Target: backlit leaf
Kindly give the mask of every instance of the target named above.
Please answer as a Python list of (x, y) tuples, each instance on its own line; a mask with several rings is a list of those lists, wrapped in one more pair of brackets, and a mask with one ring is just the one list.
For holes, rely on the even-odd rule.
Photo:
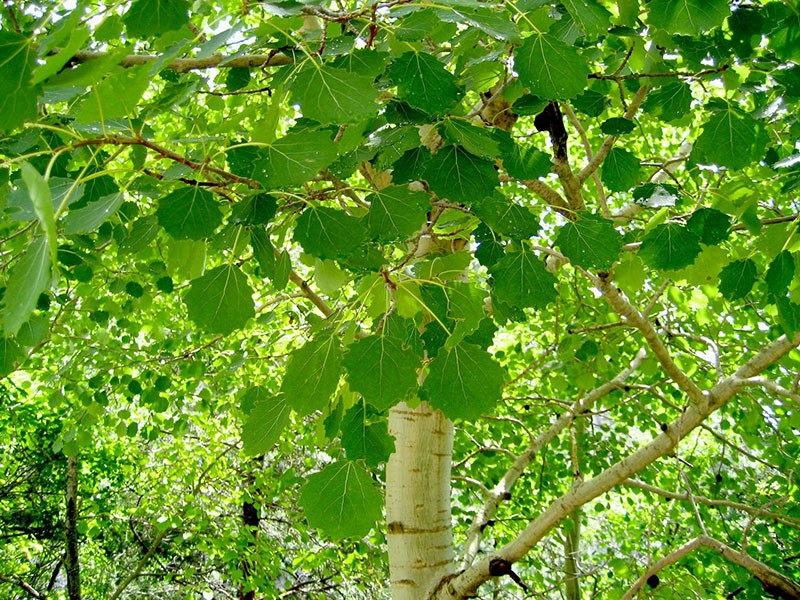
[(573, 264), (589, 269), (608, 269), (618, 259), (622, 244), (622, 237), (616, 230), (612, 221), (590, 213), (579, 213), (577, 220), (562, 227), (556, 239), (556, 243)]
[(795, 271), (795, 265), (794, 256), (787, 250), (782, 250), (771, 262), (766, 273), (765, 280), (768, 290), (771, 294), (778, 295), (783, 294), (788, 288), (794, 277)]
[(189, 21), (188, 9), (189, 5), (188, 0), (134, 0), (123, 18), (129, 36), (144, 38), (178, 29)]
[(686, 83), (682, 81), (675, 81), (667, 84), (648, 93), (645, 101), (642, 106), (642, 110), (666, 122), (676, 120), (685, 116), (690, 110), (693, 98), (690, 86)]
[(696, 36), (707, 30), (720, 25), (730, 12), (727, 0), (650, 0), (647, 5), (649, 9), (647, 21), (655, 26), (671, 33), (681, 33)]
[(251, 163), (252, 176), (259, 181), (268, 189), (284, 187), (299, 184), (314, 176), (317, 172), (331, 164), (337, 157), (337, 148), (331, 137), (331, 133), (326, 131), (294, 131), (278, 139), (267, 147), (257, 151)]
[(315, 63), (305, 65), (297, 75), (291, 88), (292, 98), (300, 105), (303, 116), (324, 124), (339, 124), (350, 123), (365, 119), (377, 113), (378, 107), (376, 103), (378, 92), (372, 84), (372, 77), (351, 73), (346, 70)]
[(694, 233), (699, 237), (701, 242), (706, 245), (716, 245), (720, 244), (729, 238), (731, 231), (731, 218), (721, 211), (711, 208), (700, 208), (691, 215), (686, 224), (687, 229)]
[(36, 118), (37, 113), (37, 100), (39, 88), (32, 85), (31, 79), (36, 63), (34, 47), (29, 39), (21, 35), (6, 30), (0, 32), (0, 79), (3, 83), (3, 89), (0, 95), (0, 132), (8, 132), (20, 126), (27, 120)]
[(556, 279), (554, 275), (546, 270), (542, 261), (531, 251), (510, 252), (489, 269), (493, 279), (492, 284), (493, 291), (501, 301), (519, 307), (531, 307), (539, 309), (545, 308), (549, 303), (554, 301), (557, 295), (555, 288)]
[(116, 192), (91, 202), (80, 208), (69, 212), (64, 219), (65, 227), (65, 233), (69, 235), (80, 233), (87, 233), (93, 231), (115, 213), (119, 208), (124, 200), (124, 195), (120, 192)]
[(368, 533), (381, 517), (383, 500), (381, 494), (376, 488), (369, 473), (360, 463), (350, 461), (333, 463), (309, 477), (300, 494), (299, 503), (303, 509), (310, 526), (322, 530), (328, 536), (334, 539), (340, 539), (348, 537), (360, 538)]
[(199, 240), (209, 237), (222, 222), (222, 213), (217, 202), (211, 193), (197, 186), (187, 186), (174, 191), (161, 199), (156, 214), (159, 225), (164, 228), (169, 235), (175, 239), (186, 239)]
[(241, 402), (243, 406), (250, 405), (251, 407), (245, 419), (242, 432), (243, 451), (245, 455), (252, 456), (260, 455), (270, 450), (280, 436), (283, 430), (289, 421), (291, 408), (282, 395), (275, 395), (264, 388), (256, 386), (250, 388), (242, 395)]
[(762, 156), (765, 150), (759, 131), (759, 124), (750, 116), (740, 111), (732, 109), (728, 109), (714, 113), (703, 126), (702, 132), (696, 141), (691, 155), (692, 161), (703, 164), (713, 164), (734, 169), (739, 169), (749, 165)]
[(397, 97), (412, 106), (434, 116), (441, 116), (448, 112), (460, 99), (462, 94), (455, 80), (455, 76), (450, 73), (439, 60), (429, 54), (420, 52), (407, 52), (394, 61), (387, 71), (388, 75), (397, 87)]
[(603, 183), (609, 190), (617, 192), (627, 191), (636, 185), (640, 178), (641, 174), (641, 167), (639, 159), (632, 153), (621, 148), (612, 148), (609, 152), (603, 164), (602, 169), (601, 179)]
[(664, 270), (680, 269), (692, 264), (701, 250), (700, 239), (696, 234), (687, 228), (676, 223), (667, 223), (657, 226), (643, 238), (638, 254), (648, 267), (655, 269)]
[(29, 318), (35, 307), (40, 294), (47, 289), (51, 280), (51, 265), (46, 236), (40, 236), (32, 240), (16, 264), (12, 267), (4, 297), (5, 307), (3, 317), (4, 330), (7, 335), (16, 335), (20, 328)]
[(390, 186), (368, 196), (370, 207), (367, 217), (367, 226), (371, 236), (379, 241), (387, 242), (406, 239), (421, 229), (425, 221), (426, 213), (430, 208), (430, 196), (423, 192), (409, 190), (407, 186)]
[(416, 385), (417, 379), (417, 370), (420, 366), (419, 360), (410, 352), (403, 348), (400, 341), (388, 335), (377, 334), (363, 338), (350, 345), (343, 363), (347, 371), (350, 388), (361, 394), (366, 401), (379, 410), (384, 410), (405, 399)]
[(321, 259), (344, 257), (351, 253), (362, 243), (366, 236), (366, 230), (362, 220), (349, 215), (341, 210), (325, 207), (308, 206), (298, 219), (294, 232), (294, 240), (301, 244), (306, 252)]
[(731, 263), (725, 266), (720, 273), (720, 282), (719, 291), (725, 298), (731, 301), (745, 297), (750, 291), (755, 283), (757, 275), (757, 269), (755, 263), (750, 259), (743, 259)]
[(448, 350), (444, 349), (440, 351), (430, 365), (424, 386), (428, 401), (434, 407), (439, 409), (451, 419), (475, 420), (485, 413), (491, 412), (501, 397), (505, 376), (504, 371), (486, 351), (472, 344), (462, 343)]
[(314, 338), (292, 352), (288, 361), (281, 387), (282, 392), (293, 409), (300, 416), (304, 416), (316, 410), (321, 410), (327, 406), (338, 385), (342, 366), (342, 352), (336, 335), (322, 334)]
[(499, 194), (496, 193), (481, 200), (473, 205), (473, 212), (495, 232), (515, 240), (529, 239), (540, 230), (540, 221), (528, 208), (521, 206)]
[(518, 73), (523, 84), (527, 86), (532, 94), (546, 99), (557, 100), (573, 98), (579, 95), (587, 84), (587, 78), (590, 72), (584, 59), (574, 47), (549, 34), (536, 34), (527, 38), (518, 49), (515, 56), (515, 69)]
[(244, 326), (255, 314), (252, 292), (246, 276), (238, 267), (229, 264), (219, 266), (209, 271), (204, 275), (192, 281), (189, 289), (183, 297), (188, 309), (189, 317), (206, 331), (212, 333), (227, 334)]
[(569, 14), (587, 36), (598, 36), (606, 33), (610, 26), (611, 14), (595, 0), (564, 0), (563, 3)]
[(374, 467), (387, 461), (394, 449), (394, 438), (388, 434), (388, 425), (385, 417), (374, 423), (370, 423), (367, 418), (367, 411), (363, 402), (359, 402), (350, 409), (342, 421), (342, 446), (346, 452), (349, 460), (364, 460), (367, 465)]

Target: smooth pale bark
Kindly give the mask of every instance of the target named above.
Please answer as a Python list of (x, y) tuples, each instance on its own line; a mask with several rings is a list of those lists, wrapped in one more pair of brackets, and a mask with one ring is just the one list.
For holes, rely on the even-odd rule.
[(79, 536), (77, 527), (78, 519), (78, 510), (77, 506), (78, 496), (78, 457), (69, 457), (67, 461), (66, 484), (66, 542), (65, 563), (67, 579), (68, 600), (81, 600), (79, 553)]
[(413, 409), (403, 402), (392, 409), (389, 418), (389, 431), (395, 438), (396, 449), (388, 461), (386, 496), (387, 530), (392, 596), (393, 600), (420, 600), (427, 597), (434, 586), (454, 569), (454, 556), (450, 502), (450, 477), (454, 424), (424, 402)]

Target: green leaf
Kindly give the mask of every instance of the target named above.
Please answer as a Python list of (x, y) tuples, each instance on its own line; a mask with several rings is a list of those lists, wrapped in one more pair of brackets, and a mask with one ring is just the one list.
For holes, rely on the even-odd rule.
[(524, 146), (514, 143), (509, 145), (508, 149), (504, 149), (503, 156), (503, 167), (510, 176), (522, 180), (530, 180), (546, 176), (550, 171), (553, 165), (551, 158), (548, 154), (532, 146)]
[(619, 117), (615, 117), (605, 120), (601, 125), (601, 130), (604, 134), (617, 136), (629, 133), (634, 130), (635, 126), (632, 120)]
[(419, 231), (426, 221), (426, 213), (430, 208), (430, 196), (423, 192), (409, 190), (407, 186), (390, 186), (367, 196), (371, 207), (367, 216), (367, 227), (371, 237), (381, 242), (388, 242), (406, 239)]
[(447, 315), (455, 324), (450, 335), (445, 344), (447, 348), (451, 348), (458, 344), (477, 329), (486, 315), (485, 305), (486, 295), (483, 290), (467, 283), (455, 282), (448, 285), (444, 290), (447, 300)]
[(316, 410), (324, 409), (338, 386), (342, 364), (342, 353), (337, 336), (329, 334), (322, 334), (309, 341), (301, 347), (293, 351), (287, 364), (281, 388), (283, 394), (299, 416), (304, 416)]
[(322, 169), (330, 165), (337, 157), (337, 146), (331, 139), (331, 134), (327, 131), (297, 131), (291, 132), (259, 151), (253, 163), (253, 177), (263, 184), (267, 189), (286, 187), (302, 183), (314, 176)]
[(179, 29), (189, 21), (189, 4), (187, 0), (134, 0), (129, 9), (125, 14), (123, 18), (129, 37), (146, 38)]
[(460, 99), (462, 94), (456, 83), (455, 76), (450, 73), (439, 60), (427, 53), (415, 52), (407, 52), (395, 60), (390, 66), (387, 72), (388, 76), (397, 87), (397, 97), (412, 106), (434, 116), (441, 116), (447, 113)]
[(595, 37), (603, 34), (607, 32), (610, 26), (611, 14), (595, 0), (563, 0), (564, 6), (569, 14), (587, 36)]
[(507, 11), (503, 9), (502, 5), (494, 7), (488, 3), (481, 5), (467, 1), (462, 4), (435, 11), (441, 21), (459, 24), (468, 24), (485, 32), (497, 39), (512, 42), (518, 41), (520, 37), (518, 28)]
[(342, 69), (319, 64), (315, 61), (311, 61), (298, 72), (291, 88), (292, 97), (300, 106), (304, 116), (323, 124), (345, 124), (366, 119), (376, 114), (378, 109), (376, 101), (379, 93), (372, 84), (372, 77), (352, 73)]
[(505, 376), (503, 369), (496, 363), (489, 353), (472, 344), (462, 343), (452, 348), (440, 351), (430, 365), (424, 386), (428, 402), (434, 407), (439, 409), (450, 419), (476, 420), (483, 414), (491, 412), (501, 397)]
[(598, 215), (583, 212), (578, 214), (578, 219), (562, 227), (556, 239), (556, 243), (573, 264), (588, 269), (606, 269), (611, 267), (618, 258), (623, 242), (622, 237), (616, 230), (612, 221), (605, 219)]
[(65, 227), (65, 233), (68, 235), (91, 232), (97, 228), (117, 211), (124, 200), (124, 196), (122, 192), (116, 192), (91, 202), (80, 208), (69, 212), (64, 219)]
[(300, 492), (299, 503), (305, 513), (310, 526), (321, 530), (333, 539), (341, 539), (347, 537), (360, 538), (367, 534), (382, 516), (383, 499), (376, 488), (368, 471), (359, 462), (337, 462), (310, 476)]
[(510, 252), (489, 269), (493, 279), (492, 287), (497, 297), (502, 301), (520, 308), (529, 307), (540, 309), (544, 308), (551, 302), (555, 301), (557, 294), (555, 287), (556, 278), (544, 268), (542, 261), (538, 259), (534, 253), (524, 250), (520, 252)]
[(404, 349), (400, 341), (388, 335), (377, 334), (366, 337), (353, 343), (349, 347), (343, 363), (348, 373), (348, 379), (351, 388), (362, 395), (366, 402), (382, 411), (405, 399), (416, 386), (417, 378), (417, 370), (420, 366), (419, 360), (411, 353)]
[(159, 207), (156, 213), (159, 225), (164, 228), (169, 235), (175, 239), (184, 239), (201, 240), (212, 235), (222, 221), (222, 214), (219, 204), (211, 193), (197, 186), (183, 187), (163, 197), (159, 202)]
[(43, 178), (33, 166), (26, 162), (21, 165), (22, 177), (26, 185), (36, 215), (47, 238), (51, 264), (55, 272), (57, 268), (57, 251), (58, 243), (53, 200), (48, 182)]
[(265, 225), (271, 221), (277, 211), (277, 203), (275, 198), (272, 194), (259, 193), (251, 196), (248, 196), (232, 207), (231, 216), (231, 222), (247, 225)]
[(668, 223), (657, 226), (643, 238), (638, 254), (647, 266), (654, 269), (665, 270), (675, 270), (691, 265), (701, 250), (699, 237), (689, 229), (676, 223)]
[(35, 307), (40, 294), (47, 289), (51, 280), (51, 263), (46, 236), (40, 236), (32, 240), (17, 262), (11, 270), (4, 298), (5, 305), (4, 316), (4, 328), (6, 335), (16, 335), (20, 328), (29, 318)]
[(0, 79), (3, 83), (3, 92), (0, 96), (0, 132), (8, 132), (20, 126), (27, 120), (35, 119), (37, 115), (37, 100), (40, 88), (31, 85), (31, 79), (36, 63), (35, 52), (31, 40), (18, 34), (7, 31), (0, 31)]
[(481, 200), (473, 205), (473, 212), (495, 232), (511, 239), (518, 240), (528, 239), (536, 234), (540, 229), (539, 219), (527, 208), (520, 206), (500, 194), (496, 193)]
[(99, 122), (104, 123), (110, 120), (136, 115), (138, 109), (137, 105), (151, 81), (151, 69), (149, 65), (141, 65), (127, 69), (117, 68), (107, 77), (97, 85), (93, 86), (73, 110), (79, 123)]
[(4, 376), (12, 373), (25, 358), (25, 353), (15, 341), (8, 337), (0, 336), (0, 376)]
[(250, 242), (253, 249), (253, 254), (261, 269), (262, 276), (273, 278), (275, 274), (276, 263), (275, 250), (266, 232), (260, 228), (253, 228), (250, 233)]
[(693, 98), (690, 86), (682, 81), (676, 81), (667, 84), (650, 92), (642, 106), (643, 111), (666, 122), (677, 120), (689, 114)]
[(289, 421), (291, 408), (282, 395), (275, 395), (261, 387), (255, 386), (250, 388), (242, 395), (241, 402), (243, 407), (247, 405), (252, 406), (244, 422), (242, 433), (243, 451), (245, 455), (250, 456), (260, 455), (270, 450), (277, 441)]
[(473, 125), (467, 121), (458, 119), (449, 118), (444, 120), (443, 125), (443, 137), (452, 143), (460, 145), (464, 149), (474, 155), (485, 158), (496, 158), (500, 153), (500, 144), (495, 138), (490, 130)]
[(751, 164), (763, 156), (765, 150), (763, 141), (758, 123), (750, 116), (737, 110), (729, 108), (718, 112), (710, 117), (703, 127), (703, 131), (695, 142), (691, 156), (693, 162), (704, 164), (713, 164), (734, 169), (740, 169)]
[(396, 163), (392, 178), (397, 183), (418, 180), (426, 181), (430, 189), (440, 197), (448, 199), (452, 202), (462, 202), (468, 205), (491, 194), (499, 181), (493, 162), (478, 157), (457, 146), (446, 146), (432, 156), (425, 148), (409, 151)]
[(701, 243), (708, 245), (719, 245), (730, 237), (731, 231), (731, 218), (724, 213), (718, 210), (710, 208), (701, 208), (694, 212), (687, 221), (686, 225), (687, 229), (696, 234), (700, 239)]
[(755, 283), (757, 276), (757, 269), (755, 263), (750, 259), (743, 259), (731, 263), (724, 267), (720, 273), (720, 282), (719, 291), (725, 298), (731, 301), (745, 297), (750, 291)]
[(342, 422), (342, 435), (341, 442), (349, 460), (364, 460), (368, 466), (375, 467), (382, 463), (386, 462), (395, 449), (393, 437), (388, 434), (388, 425), (385, 419), (375, 423), (368, 423), (364, 402), (359, 402), (348, 411)]
[(188, 309), (189, 317), (207, 332), (212, 333), (227, 334), (244, 326), (249, 319), (256, 315), (251, 290), (246, 275), (235, 265), (221, 265), (209, 271), (204, 275), (192, 281), (189, 289), (183, 298)]
[(634, 187), (639, 180), (641, 175), (641, 168), (640, 161), (635, 155), (628, 151), (621, 148), (612, 148), (603, 163), (601, 179), (603, 183), (609, 190), (617, 192), (627, 191)]
[(782, 250), (771, 262), (766, 273), (765, 280), (769, 292), (774, 295), (778, 296), (786, 292), (794, 277), (795, 271), (795, 263), (794, 256), (787, 250)]
[(647, 4), (648, 10), (648, 22), (654, 26), (672, 33), (686, 34), (696, 36), (708, 30), (721, 24), (730, 13), (727, 0), (652, 0)]
[(228, 69), (225, 81), (225, 86), (229, 92), (234, 92), (246, 88), (251, 79), (250, 69), (246, 67), (236, 67)]
[(527, 38), (519, 48), (515, 56), (515, 69), (518, 73), (523, 84), (527, 86), (533, 95), (552, 100), (562, 100), (576, 97), (583, 91), (588, 82), (587, 78), (590, 72), (585, 60), (575, 48), (548, 34), (536, 34)]
[(796, 304), (785, 297), (778, 297), (776, 301), (778, 321), (785, 334), (790, 337), (800, 330), (800, 305)]
[(360, 246), (366, 236), (366, 231), (362, 219), (351, 216), (341, 210), (325, 207), (308, 206), (298, 219), (294, 231), (294, 240), (301, 244), (306, 252), (319, 258), (326, 259), (344, 257), (350, 254)]

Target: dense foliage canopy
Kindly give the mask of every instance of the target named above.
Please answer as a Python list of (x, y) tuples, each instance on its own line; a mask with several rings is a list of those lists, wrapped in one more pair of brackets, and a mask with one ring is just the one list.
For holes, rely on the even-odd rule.
[(415, 435), (395, 428), (388, 415), (433, 409), (455, 424), (450, 491), (454, 559), (437, 566), (435, 598), (720, 598), (800, 597), (800, 238), (798, 231), (800, 168), (800, 7), (796, 1), (680, 0), (388, 0), (218, 0), (46, 1), (5, 2), (0, 17), (0, 283), (2, 290), (0, 329), (0, 597), (85, 597), (280, 598), (402, 598), (408, 579), (389, 573), (386, 536), (408, 534), (408, 524), (383, 519), (387, 460)]

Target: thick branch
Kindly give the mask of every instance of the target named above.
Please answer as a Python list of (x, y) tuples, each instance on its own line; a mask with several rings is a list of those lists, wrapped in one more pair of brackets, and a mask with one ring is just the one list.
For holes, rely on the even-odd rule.
[(720, 541), (702, 534), (660, 560), (646, 571), (620, 600), (632, 600), (644, 587), (648, 579), (663, 569), (675, 563), (691, 553), (701, 548), (710, 549), (718, 553), (730, 562), (748, 570), (762, 585), (765, 591), (775, 597), (787, 600), (800, 600), (800, 584), (790, 579), (763, 563), (754, 559), (748, 555), (735, 550)]
[[(180, 72), (217, 68), (259, 68), (288, 65), (294, 63), (294, 57), (277, 52), (264, 55), (247, 55), (235, 57), (228, 57), (220, 55), (215, 55), (203, 58), (189, 58), (177, 59), (167, 64), (164, 68)], [(155, 55), (129, 55), (122, 58), (118, 64), (126, 68), (153, 62), (162, 57)], [(79, 64), (108, 57), (109, 52), (77, 51), (69, 61), (74, 64)]]
[(462, 561), (462, 568), (469, 566), (479, 552), (483, 529), (496, 512), (501, 502), (508, 497), (513, 486), (528, 467), (537, 454), (571, 423), (575, 417), (589, 410), (596, 401), (623, 385), (626, 380), (637, 370), (646, 356), (646, 352), (642, 349), (637, 354), (628, 368), (622, 371), (613, 379), (594, 389), (578, 400), (543, 433), (531, 441), (530, 445), (515, 460), (513, 464), (497, 484), (488, 494), (484, 504), (474, 518), (466, 536), (465, 551)]
[(431, 598), (437, 600), (469, 597), (476, 589), (490, 577), (489, 563), (499, 557), (513, 564), (529, 551), (568, 515), (588, 502), (610, 490), (672, 451), (682, 440), (711, 414), (735, 396), (741, 387), (741, 379), (754, 376), (777, 361), (800, 344), (800, 333), (794, 337), (790, 340), (784, 336), (765, 347), (737, 370), (736, 374), (720, 382), (704, 395), (705, 401), (690, 404), (679, 418), (665, 427), (663, 433), (641, 448), (588, 481), (572, 488), (569, 492), (553, 502), (551, 506), (530, 523), (514, 540), (490, 554), (445, 584)]

